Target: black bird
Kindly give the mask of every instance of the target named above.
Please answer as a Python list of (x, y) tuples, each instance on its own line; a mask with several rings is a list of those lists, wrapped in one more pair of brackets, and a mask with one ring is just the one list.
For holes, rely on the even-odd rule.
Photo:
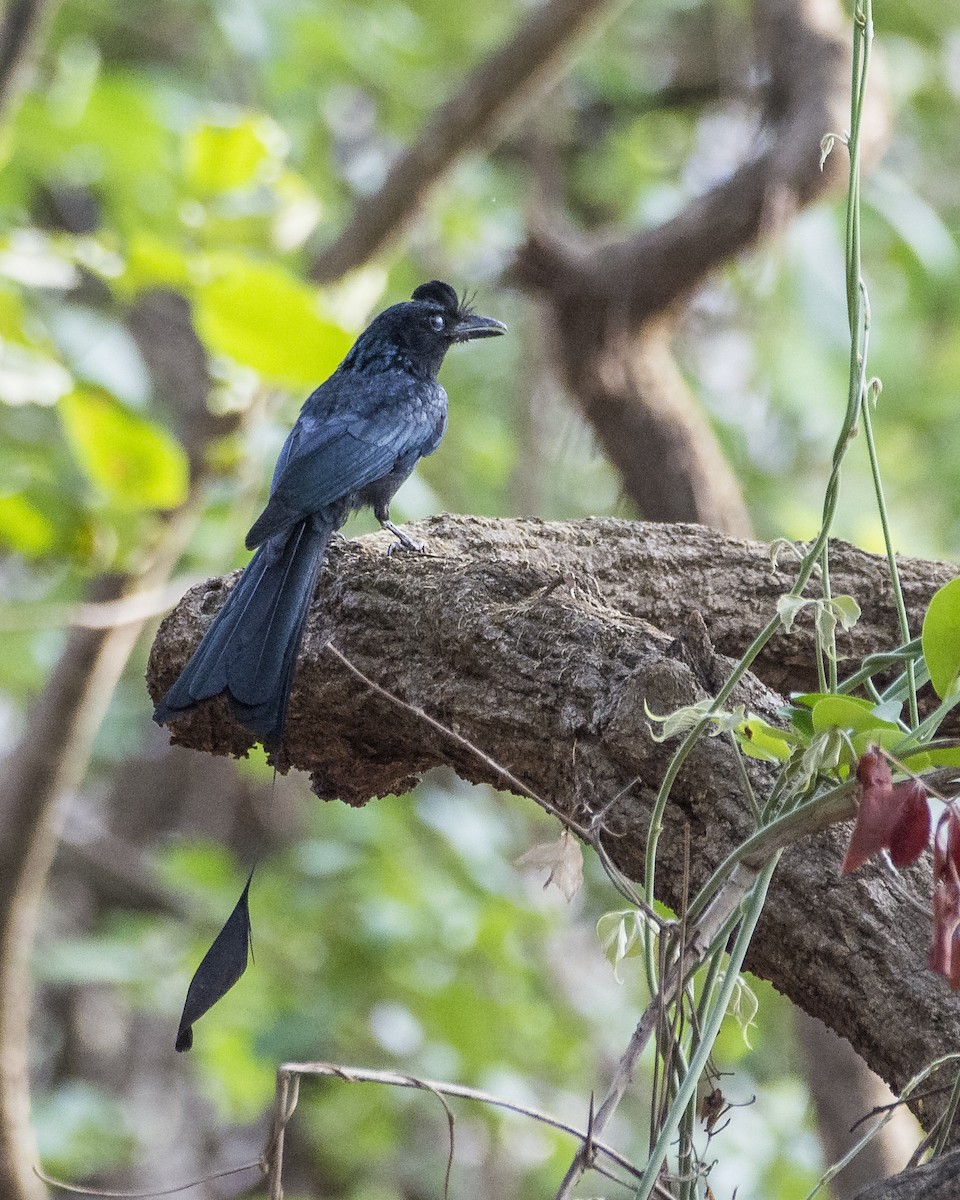
[(446, 352), (453, 344), (507, 332), (502, 322), (475, 314), (448, 283), (433, 281), (416, 288), (410, 301), (397, 304), (380, 313), (360, 336), (334, 374), (310, 395), (284, 444), (275, 469), (268, 504), (247, 535), (246, 544), (255, 553), (177, 680), (156, 707), (153, 719), (164, 725), (206, 699), (227, 691), (235, 717), (271, 750), (280, 744), (299, 645), (327, 543), (352, 512), (370, 505), (379, 523), (399, 539), (394, 545), (413, 550), (422, 549), (389, 520), (389, 501), (420, 459), (436, 450), (447, 424), (447, 396), (436, 377)]

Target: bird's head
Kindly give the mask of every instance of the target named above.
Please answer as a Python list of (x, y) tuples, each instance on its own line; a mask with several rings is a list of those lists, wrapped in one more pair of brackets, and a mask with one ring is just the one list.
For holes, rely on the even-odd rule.
[(447, 283), (435, 280), (421, 285), (414, 290), (411, 300), (391, 306), (376, 318), (362, 336), (344, 365), (361, 369), (367, 364), (374, 366), (373, 356), (383, 353), (400, 361), (407, 368), (418, 374), (435, 376), (448, 349), (454, 344), (480, 338), (498, 336), (506, 332), (506, 326), (498, 320), (477, 314)]

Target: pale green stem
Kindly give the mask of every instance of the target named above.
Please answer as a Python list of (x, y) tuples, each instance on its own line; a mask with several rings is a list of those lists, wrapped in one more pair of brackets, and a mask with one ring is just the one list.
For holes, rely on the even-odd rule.
[(744, 959), (763, 908), (768, 887), (779, 858), (778, 853), (762, 869), (743, 907), (743, 914), (734, 945), (730, 952), (725, 976), (715, 1003), (706, 1015), (701, 1032), (701, 1041), (692, 1057), (659, 1135), (651, 1150), (644, 1174), (636, 1194), (637, 1200), (648, 1200), (658, 1180), (660, 1171), (688, 1104), (695, 1095), (699, 1080), (706, 1067), (722, 1022), (730, 1003)]
[[(818, 621), (816, 629), (818, 679), (822, 691), (835, 692), (838, 684), (837, 671), (836, 625), (831, 623), (828, 641), (825, 647), (821, 642), (820, 624)], [(832, 597), (829, 563), (829, 543), (825, 543), (821, 558), (821, 583), (823, 600), (828, 603)], [(829, 682), (825, 676), (824, 661), (829, 675)]]
[[(873, 430), (869, 390), (865, 387), (861, 401), (861, 416), (885, 547), (902, 642), (907, 643), (911, 636), (908, 617), (891, 532)], [(913, 661), (909, 659), (906, 664), (906, 673), (911, 727), (916, 728), (919, 722), (916, 676)], [(865, 306), (866, 319), (865, 346), (869, 328), (869, 307)]]

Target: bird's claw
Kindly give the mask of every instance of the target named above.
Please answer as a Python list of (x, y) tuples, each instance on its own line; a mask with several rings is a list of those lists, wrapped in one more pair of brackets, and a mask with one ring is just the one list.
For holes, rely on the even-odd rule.
[(398, 535), (398, 540), (391, 542), (387, 549), (387, 555), (391, 557), (394, 553), (401, 552), (405, 553), (410, 552), (423, 553), (426, 548), (425, 543), (410, 538), (404, 535)]
[(425, 543), (417, 541), (411, 538), (389, 520), (381, 520), (382, 527), (392, 533), (397, 540), (389, 545), (387, 552), (388, 557), (398, 551), (422, 553), (425, 549)]

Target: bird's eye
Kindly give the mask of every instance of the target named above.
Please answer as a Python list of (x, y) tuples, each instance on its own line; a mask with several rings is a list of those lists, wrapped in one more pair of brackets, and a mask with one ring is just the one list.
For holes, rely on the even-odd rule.
[(442, 315), (438, 314), (434, 314), (430, 316), (429, 321), (432, 329), (437, 332), (441, 332), (444, 328), (445, 323)]

